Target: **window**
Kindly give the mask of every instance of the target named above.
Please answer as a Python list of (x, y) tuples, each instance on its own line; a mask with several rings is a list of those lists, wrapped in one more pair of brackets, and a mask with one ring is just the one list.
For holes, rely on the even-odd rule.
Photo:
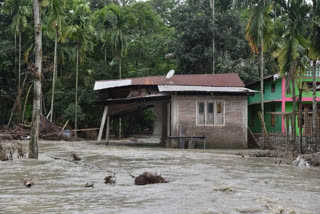
[(212, 102), (208, 102), (207, 105), (207, 124), (213, 125), (214, 123), (214, 103)]
[(224, 105), (224, 101), (197, 101), (197, 109), (196, 124), (199, 125), (224, 125), (225, 116), (224, 111), (225, 106)]
[(275, 83), (272, 83), (271, 88), (271, 92), (275, 92), (276, 91), (276, 87)]
[(198, 124), (202, 125), (205, 124), (205, 120), (204, 107), (204, 102), (199, 102), (198, 105), (198, 118), (197, 116), (198, 120)]

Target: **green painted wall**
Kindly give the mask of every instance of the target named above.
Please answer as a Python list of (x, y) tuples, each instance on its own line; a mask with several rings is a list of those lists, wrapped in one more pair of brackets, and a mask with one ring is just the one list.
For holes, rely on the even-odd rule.
[[(282, 97), (282, 79), (278, 79), (275, 81), (273, 81), (273, 78), (271, 78), (264, 81), (264, 89), (265, 87), (264, 94), (264, 100), (265, 102), (273, 100), (280, 100)], [(253, 103), (257, 103), (261, 102), (261, 95), (262, 94), (258, 93), (253, 94), (255, 95), (249, 96), (248, 101), (249, 104)], [(258, 82), (248, 87), (254, 90), (260, 91), (260, 82)], [(275, 90), (273, 93), (272, 90), (272, 84), (275, 84)]]
[[(279, 133), (281, 133), (282, 124), (281, 121), (281, 117), (279, 116), (274, 116), (275, 120), (275, 125), (276, 126), (272, 127), (272, 115), (266, 113), (269, 112), (273, 112), (271, 111), (277, 112), (281, 112), (281, 102), (273, 102), (271, 103), (266, 103), (265, 106), (265, 121), (266, 127), (268, 132)], [(253, 133), (261, 133), (261, 125), (260, 120), (258, 116), (258, 112), (260, 111), (260, 104), (256, 104), (254, 105), (249, 105), (248, 110), (249, 114), (248, 115), (248, 124), (250, 128)]]
[[(310, 97), (314, 96), (312, 94), (312, 90), (310, 90), (302, 93), (302, 97)], [(312, 78), (302, 78), (302, 84), (306, 83), (307, 82), (312, 82)], [(296, 95), (298, 98), (299, 94), (298, 88), (297, 84), (295, 88)], [(286, 93), (285, 97), (292, 97), (292, 93)], [(318, 92), (316, 93), (317, 97), (320, 97), (320, 92)], [(320, 82), (320, 78), (318, 76), (317, 80), (318, 85), (319, 84), (318, 82)], [(290, 84), (290, 87), (292, 87), (292, 84)]]

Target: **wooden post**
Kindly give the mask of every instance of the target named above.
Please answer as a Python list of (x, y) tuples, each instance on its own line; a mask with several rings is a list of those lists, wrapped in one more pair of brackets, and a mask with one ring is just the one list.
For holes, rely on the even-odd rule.
[(288, 118), (292, 115), (285, 115), (286, 123), (286, 143), (287, 151), (289, 151), (289, 123), (290, 119)]
[(266, 128), (265, 123), (262, 116), (262, 113), (259, 111), (258, 113), (262, 127), (263, 127), (263, 134), (262, 132), (263, 138), (265, 134), (265, 138), (266, 137), (269, 148), (270, 149), (272, 149), (272, 147), (270, 139)]
[(106, 143), (108, 143), (110, 130), (110, 117), (108, 114), (107, 118), (106, 131)]
[(97, 141), (100, 142), (101, 140), (104, 127), (106, 119), (106, 118), (108, 111), (108, 106), (105, 106), (102, 118), (100, 127)]

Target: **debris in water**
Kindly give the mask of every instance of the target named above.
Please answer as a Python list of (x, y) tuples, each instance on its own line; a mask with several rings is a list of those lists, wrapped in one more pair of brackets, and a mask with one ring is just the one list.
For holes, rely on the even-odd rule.
[(217, 187), (212, 190), (216, 191), (229, 192), (234, 192), (234, 189), (230, 187)]
[(33, 179), (28, 177), (27, 176), (26, 174), (24, 178), (23, 177), (23, 182), (26, 187), (32, 187), (30, 186), (34, 185)]
[(297, 159), (292, 162), (292, 163), (294, 166), (298, 166), (309, 167), (310, 166), (309, 163), (300, 156), (298, 156)]
[(116, 184), (116, 180), (115, 173), (112, 172), (112, 174), (107, 176), (104, 178), (105, 182), (103, 183), (108, 184)]
[[(42, 139), (51, 140), (66, 140), (64, 141), (70, 140), (70, 138), (64, 135), (62, 130), (53, 123), (49, 121), (46, 117), (41, 114), (40, 117), (39, 137)], [(31, 129), (29, 125), (19, 124), (12, 127), (9, 127), (5, 126), (0, 129), (0, 140), (29, 140), (30, 138), (30, 133)]]
[(285, 152), (273, 150), (273, 151), (262, 152), (258, 152), (248, 155), (251, 157), (267, 157), (274, 158), (278, 157), (279, 158), (283, 158), (288, 156), (289, 155), (285, 153)]
[[(316, 153), (306, 154), (300, 155), (294, 162), (293, 160), (293, 165), (300, 166), (302, 165), (301, 164), (303, 165), (302, 166), (318, 166), (319, 168), (320, 164), (320, 152)], [(298, 158), (300, 158), (300, 162), (299, 161), (298, 163)], [(306, 162), (305, 163), (301, 163), (301, 162), (302, 161)], [(298, 164), (300, 163), (300, 165)]]
[(169, 182), (160, 175), (156, 174), (155, 174), (148, 172), (144, 172), (144, 173), (136, 177), (130, 174), (135, 179), (134, 181), (135, 185), (143, 185), (159, 183), (167, 183)]
[(74, 152), (71, 153), (73, 160), (74, 161), (79, 161), (82, 159)]
[(94, 183), (87, 183), (83, 186), (86, 188), (91, 188), (89, 187), (93, 188), (94, 187)]
[(11, 141), (4, 141), (0, 142), (0, 160), (2, 161), (6, 161), (13, 160), (13, 157), (16, 156), (18, 157), (16, 158), (24, 158), (25, 156), (24, 151), (22, 146), (19, 142)]

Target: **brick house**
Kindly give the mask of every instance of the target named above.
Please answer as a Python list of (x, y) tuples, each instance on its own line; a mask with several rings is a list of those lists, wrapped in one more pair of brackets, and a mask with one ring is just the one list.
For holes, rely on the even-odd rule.
[[(93, 89), (99, 92), (100, 100), (96, 103), (104, 105), (104, 111), (99, 132), (98, 141), (101, 140), (103, 130), (106, 122), (106, 140), (108, 140), (110, 119), (141, 109), (154, 108), (154, 125), (153, 134), (161, 136), (161, 145), (165, 145), (168, 140), (183, 137), (186, 139), (201, 137), (205, 137), (206, 148), (247, 148), (247, 102), (249, 94), (255, 93), (255, 91), (246, 88), (237, 74), (195, 74), (193, 75), (175, 75), (169, 79), (164, 76), (157, 76), (115, 80), (96, 81)], [(169, 144), (173, 147), (177, 147), (179, 144)], [(202, 146), (199, 141), (195, 146)]]

